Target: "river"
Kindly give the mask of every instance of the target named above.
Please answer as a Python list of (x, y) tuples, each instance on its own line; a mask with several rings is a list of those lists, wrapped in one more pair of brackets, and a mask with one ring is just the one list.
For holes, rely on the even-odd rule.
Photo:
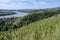
[(16, 17), (20, 17), (25, 16), (29, 13), (20, 12), (16, 12), (16, 14), (12, 15), (0, 16), (0, 18), (5, 18)]

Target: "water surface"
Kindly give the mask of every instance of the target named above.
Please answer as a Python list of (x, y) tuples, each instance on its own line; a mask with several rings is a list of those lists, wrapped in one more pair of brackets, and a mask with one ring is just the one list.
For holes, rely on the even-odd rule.
[(16, 14), (12, 15), (0, 16), (0, 18), (5, 18), (16, 17), (22, 17), (27, 15), (29, 13), (20, 12), (16, 12)]

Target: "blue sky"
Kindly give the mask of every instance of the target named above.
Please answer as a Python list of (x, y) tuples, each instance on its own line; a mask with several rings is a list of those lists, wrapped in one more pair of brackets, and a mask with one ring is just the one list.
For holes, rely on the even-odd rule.
[(0, 9), (37, 9), (46, 8), (59, 7), (60, 5), (60, 0), (0, 0)]

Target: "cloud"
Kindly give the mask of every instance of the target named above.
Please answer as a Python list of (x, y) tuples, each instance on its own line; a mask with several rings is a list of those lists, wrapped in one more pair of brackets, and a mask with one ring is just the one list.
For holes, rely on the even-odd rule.
[(25, 4), (23, 3), (30, 4), (46, 4), (46, 2), (38, 0), (13, 0), (10, 2), (14, 3), (18, 3), (16, 4), (20, 3)]
[(11, 1), (9, 0), (0, 0), (0, 3), (9, 3)]
[(31, 8), (35, 9), (34, 8), (36, 9), (37, 8), (42, 8), (55, 6), (55, 3), (57, 7), (59, 5), (60, 7), (59, 3), (60, 5), (59, 1), (60, 2), (59, 0), (0, 0), (0, 8), (5, 9), (20, 9)]
[(41, 4), (47, 4), (47, 2), (38, 2)]

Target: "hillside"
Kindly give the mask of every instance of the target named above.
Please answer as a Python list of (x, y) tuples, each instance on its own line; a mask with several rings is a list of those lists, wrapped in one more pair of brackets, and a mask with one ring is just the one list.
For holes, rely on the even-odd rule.
[(50, 10), (45, 10), (39, 11), (41, 10), (37, 11), (31, 12), (32, 13), (28, 15), (21, 18), (17, 18), (17, 19), (10, 20), (3, 24), (4, 23), (0, 24), (1, 29), (0, 27), (0, 40), (60, 40), (59, 36), (60, 38), (60, 12), (58, 8), (58, 10), (56, 9), (57, 10), (53, 9), (55, 10), (50, 9), (52, 10), (48, 9)]
[(59, 38), (60, 34), (59, 35), (60, 31), (59, 32), (60, 28), (60, 13), (59, 15), (48, 18), (43, 20), (39, 20), (30, 24), (27, 26), (21, 27), (23, 28), (18, 28), (17, 30), (9, 31), (2, 33), (0, 33), (1, 35), (0, 36), (0, 40), (49, 40), (47, 39), (52, 40), (60, 40)]

